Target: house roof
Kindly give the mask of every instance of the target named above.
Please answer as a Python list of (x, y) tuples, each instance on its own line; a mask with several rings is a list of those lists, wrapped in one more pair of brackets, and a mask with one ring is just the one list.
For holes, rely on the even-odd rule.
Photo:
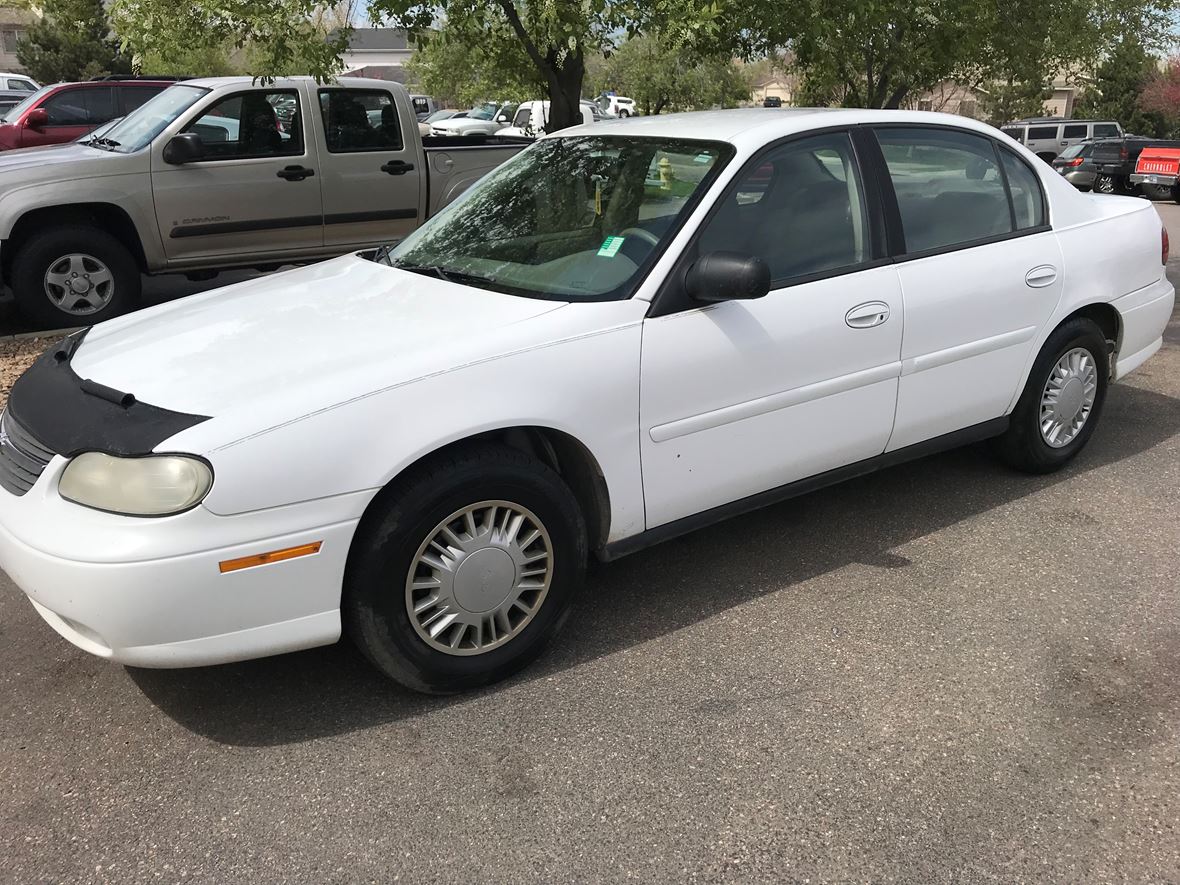
[(349, 51), (375, 51), (406, 50), (411, 48), (405, 30), (393, 28), (357, 28), (350, 35), (348, 47)]

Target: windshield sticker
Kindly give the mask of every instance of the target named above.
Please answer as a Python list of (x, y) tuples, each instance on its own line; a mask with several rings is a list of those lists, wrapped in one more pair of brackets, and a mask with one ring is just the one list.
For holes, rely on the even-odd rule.
[(600, 256), (614, 258), (624, 244), (625, 238), (620, 236), (608, 236), (598, 251), (597, 255)]

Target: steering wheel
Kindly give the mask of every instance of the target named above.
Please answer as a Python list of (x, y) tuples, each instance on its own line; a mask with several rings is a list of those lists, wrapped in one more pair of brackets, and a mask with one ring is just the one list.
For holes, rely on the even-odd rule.
[(627, 227), (618, 235), (625, 238), (631, 235), (643, 240), (653, 247), (659, 246), (659, 240), (657, 236), (645, 229), (638, 227)]

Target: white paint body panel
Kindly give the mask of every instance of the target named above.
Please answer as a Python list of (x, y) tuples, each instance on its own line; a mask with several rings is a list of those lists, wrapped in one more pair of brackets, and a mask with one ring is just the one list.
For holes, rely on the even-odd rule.
[[(75, 372), (163, 407), (213, 416), (156, 447), (202, 455), (214, 466), (215, 482), (203, 505), (178, 516), (146, 521), (88, 510), (60, 499), (56, 484), (66, 460), (56, 457), (28, 495), (0, 494), (0, 562), (57, 631), (90, 652), (141, 666), (178, 666), (240, 659), (334, 641), (339, 635), (340, 591), (354, 528), (377, 491), (420, 458), (456, 440), (504, 427), (539, 426), (570, 435), (592, 455), (609, 491), (609, 541), (617, 541), (776, 486), (1003, 415), (1011, 410), (1045, 338), (1067, 316), (1086, 305), (1111, 303), (1121, 318), (1116, 375), (1131, 371), (1157, 350), (1175, 298), (1159, 260), (1160, 221), (1145, 201), (1081, 195), (1045, 165), (1032, 161), (1048, 197), (1053, 231), (780, 289), (759, 301), (733, 302), (649, 320), (650, 302), (719, 195), (751, 156), (771, 141), (814, 128), (875, 122), (938, 122), (993, 134), (975, 121), (913, 112), (758, 110), (596, 122), (593, 133), (727, 140), (737, 152), (629, 301), (573, 304), (516, 298), (385, 268), (351, 256), (159, 306), (94, 328), (73, 357)], [(221, 576), (218, 561), (319, 540), (325, 546), (315, 555)], [(889, 306), (889, 320), (870, 329), (851, 329), (844, 320), (849, 308), (875, 300)]]

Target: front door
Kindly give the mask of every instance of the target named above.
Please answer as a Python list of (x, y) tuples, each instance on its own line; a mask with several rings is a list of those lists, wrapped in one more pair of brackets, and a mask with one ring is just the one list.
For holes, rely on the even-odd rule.
[(696, 245), (699, 255), (720, 251), (759, 255), (769, 266), (774, 283), (766, 298), (705, 306), (691, 304), (645, 321), (642, 350), (641, 448), (648, 529), (883, 452), (894, 418), (903, 320), (896, 268), (873, 257), (884, 247), (871, 236), (867, 201), (849, 135), (841, 131), (786, 143), (748, 164), (705, 225)]
[(320, 130), (324, 143), (325, 168), (322, 180), (326, 245), (339, 247), (341, 252), (353, 247), (385, 244), (403, 237), (415, 229), (420, 210), (421, 184), (428, 172), (420, 167), (413, 145), (417, 144), (417, 119), (400, 113), (391, 91), (384, 89), (358, 89), (326, 88), (318, 91)]
[(1054, 311), (1062, 292), (1062, 258), (1055, 234), (1047, 228), (1042, 191), (1036, 174), (1022, 158), (984, 136), (948, 129), (885, 127), (876, 130), (896, 198), (906, 249), (897, 266), (905, 304), (905, 327), (897, 417), (889, 448), (893, 450), (1004, 416), (1018, 393), (1037, 335)]
[[(163, 162), (163, 138), (153, 147), (152, 180), (158, 224), (169, 261), (245, 255), (270, 255), (281, 261), (283, 253), (321, 248), (323, 241), (321, 181), (315, 149), (308, 146), (305, 130), (306, 110), (300, 107), (301, 96), (295, 89), (243, 89), (195, 112), (183, 130), (199, 134), (205, 151), (202, 160), (176, 166)], [(278, 108), (290, 113), (289, 123), (281, 127)]]

